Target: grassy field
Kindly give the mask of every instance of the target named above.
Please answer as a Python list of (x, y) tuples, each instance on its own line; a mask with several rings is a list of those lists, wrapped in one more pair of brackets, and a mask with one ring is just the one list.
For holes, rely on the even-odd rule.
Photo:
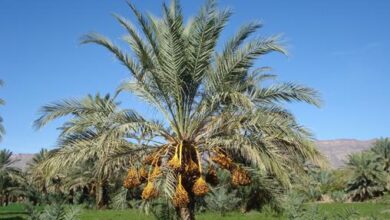
[[(330, 203), (328, 204), (317, 204), (320, 212), (330, 214), (338, 212), (341, 212), (347, 208), (356, 210), (361, 217), (369, 217), (374, 216), (378, 219), (390, 219), (390, 205), (378, 203)], [(80, 217), (81, 220), (127, 220), (131, 219), (138, 220), (150, 220), (154, 219), (153, 216), (148, 216), (137, 210), (106, 210), (102, 211), (92, 210), (83, 210)], [(264, 213), (252, 212), (244, 214), (240, 213), (228, 213), (223, 217), (218, 213), (206, 212), (208, 213), (201, 213), (197, 215), (197, 220), (252, 220), (259, 219), (266, 220), (287, 219), (283, 216), (272, 216)], [(22, 205), (11, 205), (7, 207), (0, 207), (0, 219), (17, 220), (22, 220), (27, 217)], [(307, 206), (313, 206), (311, 203)]]
[[(138, 220), (154, 220), (153, 216), (148, 216), (135, 210), (120, 211), (114, 210), (101, 211), (85, 210), (80, 217), (81, 220), (90, 220), (94, 219), (99, 220), (127, 220), (131, 219)], [(251, 212), (246, 214), (236, 213), (229, 213), (223, 217), (216, 213), (202, 213), (198, 215), (196, 219), (199, 220), (249, 220), (268, 219), (272, 220), (281, 218), (271, 217), (273, 216), (267, 216), (264, 214), (256, 212)]]

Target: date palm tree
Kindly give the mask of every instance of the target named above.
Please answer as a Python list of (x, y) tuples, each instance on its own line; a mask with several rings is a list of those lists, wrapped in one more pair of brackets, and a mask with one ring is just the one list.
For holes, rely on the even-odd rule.
[(45, 170), (39, 168), (40, 164), (47, 160), (49, 157), (51, 152), (49, 150), (45, 149), (41, 149), (39, 153), (35, 154), (30, 163), (28, 163), (27, 172), (27, 177), (28, 181), (27, 182), (31, 183), (37, 188), (39, 192), (45, 195), (48, 193), (48, 189), (50, 186), (50, 178)]
[[(101, 134), (93, 155), (108, 155), (101, 153), (108, 149), (107, 145), (118, 142), (125, 145), (133, 145), (106, 157), (98, 158), (99, 162), (120, 158), (124, 155), (133, 155), (135, 160), (146, 151), (142, 167), (138, 166), (135, 162), (131, 162), (124, 184), (129, 189), (144, 185), (142, 196), (146, 203), (158, 196), (171, 200), (181, 219), (194, 219), (195, 196), (204, 196), (209, 190), (205, 177), (214, 175), (213, 167), (217, 166), (231, 171), (231, 183), (235, 186), (251, 184), (251, 176), (245, 167), (251, 167), (273, 176), (286, 185), (289, 185), (289, 172), (302, 170), (302, 161), (309, 160), (315, 163), (321, 163), (322, 157), (311, 141), (312, 136), (305, 128), (297, 123), (293, 115), (284, 107), (283, 103), (297, 101), (319, 106), (320, 102), (316, 90), (293, 83), (274, 83), (266, 87), (264, 81), (276, 77), (265, 72), (270, 68), (254, 66), (255, 60), (271, 52), (286, 53), (278, 36), (264, 37), (251, 37), (262, 25), (256, 21), (245, 25), (218, 50), (216, 45), (220, 36), (232, 13), (228, 9), (218, 10), (215, 1), (208, 1), (198, 14), (185, 24), (181, 7), (178, 1), (173, 0), (170, 6), (163, 5), (163, 14), (161, 18), (149, 14), (145, 15), (129, 3), (139, 25), (140, 31), (128, 20), (118, 15), (114, 16), (127, 32), (124, 40), (132, 50), (132, 55), (126, 53), (104, 36), (95, 33), (87, 34), (81, 42), (98, 44), (108, 49), (130, 72), (130, 79), (119, 87), (118, 92), (131, 92), (157, 111), (159, 115), (153, 120), (148, 120), (133, 110), (126, 110), (127, 115), (114, 122), (114, 117), (106, 117), (103, 128), (98, 129), (99, 120), (92, 120), (94, 129), (89, 132)], [(75, 115), (75, 120), (83, 121), (85, 115), (94, 111), (88, 108), (69, 108), (64, 105), (55, 105), (44, 108), (43, 115), (37, 122), (37, 126), (42, 126), (52, 119), (69, 114)], [(71, 146), (62, 148), (74, 152), (72, 158), (67, 154), (52, 161), (69, 160), (79, 160), (83, 154), (75, 154), (75, 145), (86, 146), (79, 141)], [(70, 125), (77, 136), (84, 133)], [(73, 135), (69, 140), (81, 140)], [(129, 139), (138, 140), (138, 144)], [(69, 130), (67, 125), (64, 130)]]
[[(67, 178), (61, 178), (66, 182), (62, 183), (69, 189), (74, 189), (74, 187), (87, 187), (90, 191), (94, 191), (96, 196), (96, 204), (97, 208), (104, 208), (108, 206), (109, 199), (108, 194), (109, 183), (112, 182), (116, 174), (128, 166), (129, 160), (138, 156), (130, 155), (138, 147), (126, 141), (121, 137), (112, 138), (106, 134), (115, 123), (130, 123), (133, 119), (139, 117), (131, 112), (119, 109), (118, 105), (113, 98), (108, 95), (102, 97), (98, 94), (95, 96), (90, 95), (83, 99), (79, 100), (66, 100), (44, 106), (41, 110), (42, 116), (35, 123), (36, 128), (41, 128), (49, 122), (58, 118), (71, 115), (71, 119), (65, 123), (60, 129), (62, 130), (59, 139), (58, 147), (50, 152), (47, 158), (39, 162), (37, 166), (33, 170), (39, 173), (44, 172), (46, 178), (74, 176), (76, 172), (80, 177), (72, 181)], [(125, 136), (129, 140), (133, 137)], [(64, 171), (63, 167), (69, 167)]]
[(371, 149), (371, 151), (375, 153), (378, 157), (378, 162), (382, 164), (383, 165), (383, 169), (387, 172), (390, 173), (390, 138), (380, 138), (380, 139), (376, 141)]
[(363, 201), (375, 197), (382, 195), (385, 190), (386, 174), (382, 169), (377, 161), (377, 156), (371, 152), (361, 152), (350, 155), (347, 163), (348, 169), (352, 174), (351, 178), (348, 183), (346, 190), (353, 201)]
[(9, 198), (12, 193), (12, 191), (16, 189), (17, 184), (20, 179), (20, 170), (14, 167), (13, 164), (17, 161), (13, 159), (12, 158), (12, 154), (13, 155), (11, 151), (5, 149), (1, 149), (3, 150), (0, 150), (0, 206), (4, 204), (7, 205), (9, 201)]
[[(5, 129), (3, 123), (3, 119), (0, 115), (0, 141), (1, 141), (3, 136), (5, 133)], [(5, 103), (5, 101), (4, 100), (0, 98), (0, 106), (4, 105)], [(4, 81), (0, 80), (0, 86), (1, 88), (4, 84)]]

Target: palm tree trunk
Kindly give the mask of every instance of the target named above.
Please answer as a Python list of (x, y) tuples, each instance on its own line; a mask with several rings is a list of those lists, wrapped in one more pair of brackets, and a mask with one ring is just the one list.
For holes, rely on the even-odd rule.
[(97, 184), (96, 182), (96, 187), (95, 192), (96, 200), (95, 198), (96, 202), (96, 209), (100, 209), (101, 205), (102, 197), (102, 193), (103, 195), (102, 190), (101, 184), (99, 181)]
[(9, 195), (10, 194), (6, 194), (5, 197), (5, 206), (8, 206), (9, 202), (9, 198), (10, 200)]
[(192, 201), (194, 201), (191, 197), (190, 202), (187, 207), (184, 207), (177, 209), (180, 220), (195, 220), (195, 203)]
[(84, 203), (85, 201), (89, 200), (90, 196), (89, 189), (87, 186), (83, 186), (81, 190), (82, 190), (82, 195), (80, 199), (80, 203)]
[(104, 209), (108, 207), (109, 200), (108, 189), (108, 182), (105, 180), (101, 181), (99, 181), (96, 186), (96, 205), (97, 209)]
[(194, 220), (191, 217), (190, 209), (187, 207), (182, 207), (184, 208), (180, 208), (179, 212), (180, 218), (182, 220)]

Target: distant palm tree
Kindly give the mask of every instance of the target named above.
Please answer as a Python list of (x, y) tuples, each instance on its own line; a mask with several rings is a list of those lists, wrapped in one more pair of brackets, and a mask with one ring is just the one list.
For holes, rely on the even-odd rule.
[[(1, 141), (3, 136), (5, 133), (5, 129), (3, 123), (3, 119), (0, 115), (0, 141)], [(4, 105), (5, 103), (5, 101), (4, 100), (0, 98), (0, 106)], [(0, 80), (0, 86), (1, 88), (4, 84), (4, 81)]]
[(8, 204), (9, 200), (9, 197), (17, 184), (17, 182), (20, 176), (20, 170), (12, 166), (17, 161), (12, 159), (12, 152), (8, 150), (4, 149), (0, 151), (0, 206), (4, 204)]
[(350, 155), (347, 164), (348, 168), (352, 174), (351, 178), (348, 183), (346, 191), (350, 196), (353, 201), (363, 201), (383, 194), (386, 180), (386, 174), (379, 165), (376, 161), (377, 156), (370, 152), (361, 152)]
[(39, 153), (35, 154), (30, 163), (28, 163), (27, 171), (29, 180), (28, 182), (33, 183), (41, 193), (46, 194), (47, 194), (48, 190), (49, 182), (50, 182), (49, 177), (45, 171), (46, 170), (40, 169), (39, 170), (39, 165), (45, 161), (49, 158), (50, 153), (51, 152), (46, 149), (41, 149)]
[[(64, 184), (70, 189), (79, 186), (87, 186), (91, 191), (91, 187), (95, 188), (97, 207), (100, 208), (107, 207), (109, 202), (108, 193), (108, 185), (116, 176), (119, 171), (123, 171), (125, 167), (129, 165), (129, 159), (136, 156), (130, 154), (136, 147), (136, 146), (118, 137), (114, 139), (109, 136), (110, 128), (116, 123), (131, 123), (137, 116), (126, 110), (119, 109), (118, 105), (113, 98), (108, 95), (102, 97), (98, 94), (95, 96), (90, 95), (81, 100), (67, 100), (45, 106), (41, 109), (42, 117), (35, 122), (35, 127), (40, 128), (49, 122), (60, 117), (71, 116), (71, 119), (64, 124), (61, 128), (62, 131), (57, 149), (53, 150), (48, 157), (40, 163), (35, 170), (39, 172), (48, 172), (47, 176), (66, 176)], [(63, 167), (69, 167), (65, 171)], [(73, 181), (70, 177), (74, 177)], [(77, 174), (79, 177), (75, 178)]]
[[(203, 164), (218, 165), (231, 171), (233, 185), (249, 185), (250, 176), (243, 166), (251, 166), (273, 176), (288, 186), (290, 173), (302, 169), (302, 161), (309, 160), (319, 163), (323, 158), (313, 145), (310, 132), (297, 123), (293, 115), (284, 108), (283, 103), (295, 101), (304, 102), (318, 106), (320, 102), (316, 91), (310, 88), (292, 83), (274, 83), (267, 87), (263, 82), (276, 76), (263, 73), (269, 68), (254, 68), (255, 60), (270, 52), (286, 53), (276, 36), (265, 38), (258, 37), (250, 38), (262, 25), (256, 22), (245, 25), (217, 51), (216, 47), (222, 31), (232, 14), (230, 10), (218, 10), (214, 1), (208, 1), (198, 14), (185, 25), (181, 7), (178, 1), (173, 0), (169, 7), (164, 4), (162, 19), (151, 15), (144, 16), (132, 4), (130, 6), (144, 35), (140, 36), (134, 25), (122, 17), (115, 15), (120, 24), (125, 28), (128, 34), (124, 39), (131, 47), (134, 57), (125, 53), (106, 38), (97, 34), (89, 34), (83, 39), (83, 43), (96, 43), (110, 50), (129, 71), (133, 77), (119, 88), (119, 92), (128, 91), (139, 97), (161, 114), (162, 122), (147, 120), (134, 111), (127, 110), (129, 116), (127, 120), (107, 124), (105, 119), (102, 128), (99, 120), (89, 120), (95, 129), (87, 131), (93, 135), (105, 134), (103, 139), (92, 149), (99, 161), (107, 161), (106, 152), (110, 142), (118, 141), (122, 144), (138, 145), (127, 137), (140, 141), (146, 150), (153, 150), (145, 159), (143, 169), (149, 169), (147, 182), (142, 194), (146, 202), (158, 195), (171, 199), (182, 219), (194, 219), (195, 196), (203, 196), (209, 191), (204, 179), (206, 172), (202, 168)], [(79, 106), (79, 102), (66, 102), (62, 104), (44, 107), (43, 117), (36, 122), (40, 126), (57, 117), (73, 114), (78, 123), (71, 120), (70, 124), (80, 124), (95, 108), (67, 108), (68, 104)], [(131, 166), (125, 184), (129, 188), (139, 186), (143, 181), (139, 181), (140, 173), (135, 166)], [(85, 152), (81, 148), (79, 153), (71, 157), (67, 154), (56, 161), (82, 159)], [(130, 155), (135, 155), (130, 146), (123, 150)], [(76, 131), (78, 126), (65, 126), (65, 131), (70, 129)], [(103, 181), (108, 176), (100, 175)], [(53, 113), (62, 108), (67, 110)], [(107, 117), (111, 122), (113, 117)]]
[(371, 149), (371, 151), (375, 153), (378, 157), (379, 161), (383, 166), (383, 168), (386, 172), (390, 173), (390, 138), (380, 138), (380, 139), (376, 141)]

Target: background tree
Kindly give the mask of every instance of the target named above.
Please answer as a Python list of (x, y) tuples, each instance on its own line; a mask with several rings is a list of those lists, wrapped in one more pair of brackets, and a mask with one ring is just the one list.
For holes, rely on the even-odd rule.
[(8, 150), (4, 149), (3, 149), (1, 150), (0, 151), (0, 205), (8, 205), (10, 198), (10, 197), (13, 193), (13, 191), (17, 190), (18, 182), (19, 180), (20, 182), (20, 170), (12, 166), (16, 161), (12, 159), (12, 152)]
[(346, 190), (350, 196), (353, 201), (363, 201), (383, 194), (385, 184), (386, 176), (379, 164), (376, 161), (376, 155), (371, 152), (361, 152), (350, 155), (347, 163), (348, 169), (352, 172), (352, 176), (348, 183)]
[(388, 138), (380, 138), (380, 139), (376, 141), (371, 149), (371, 151), (375, 153), (378, 157), (378, 162), (383, 165), (383, 170), (384, 170), (388, 173), (390, 173), (390, 139)]
[[(130, 155), (136, 146), (124, 140), (124, 137), (112, 137), (108, 134), (111, 128), (115, 123), (129, 123), (137, 116), (126, 110), (119, 109), (118, 105), (113, 98), (108, 95), (102, 97), (98, 94), (95, 96), (88, 96), (81, 100), (66, 100), (45, 106), (41, 110), (42, 116), (35, 122), (35, 126), (39, 128), (60, 117), (71, 116), (71, 119), (64, 124), (61, 128), (62, 132), (59, 139), (58, 148), (54, 150), (48, 158), (38, 165), (37, 172), (49, 172), (45, 175), (50, 177), (61, 176), (68, 177), (62, 180), (68, 190), (74, 190), (78, 188), (87, 188), (86, 190), (96, 195), (96, 206), (99, 208), (104, 208), (108, 206), (109, 199), (109, 184), (113, 182), (119, 176), (115, 175), (128, 166), (129, 160), (138, 155)], [(62, 170), (64, 166), (70, 168), (66, 170)], [(131, 136), (126, 136), (127, 139), (131, 139)]]
[(49, 178), (48, 174), (44, 172), (44, 170), (38, 168), (38, 166), (49, 158), (49, 151), (46, 149), (41, 149), (39, 153), (35, 154), (31, 161), (28, 165), (27, 169), (28, 177), (26, 177), (30, 180), (27, 182), (33, 183), (34, 186), (37, 187), (38, 191), (44, 195), (47, 195), (48, 191), (48, 186)]

